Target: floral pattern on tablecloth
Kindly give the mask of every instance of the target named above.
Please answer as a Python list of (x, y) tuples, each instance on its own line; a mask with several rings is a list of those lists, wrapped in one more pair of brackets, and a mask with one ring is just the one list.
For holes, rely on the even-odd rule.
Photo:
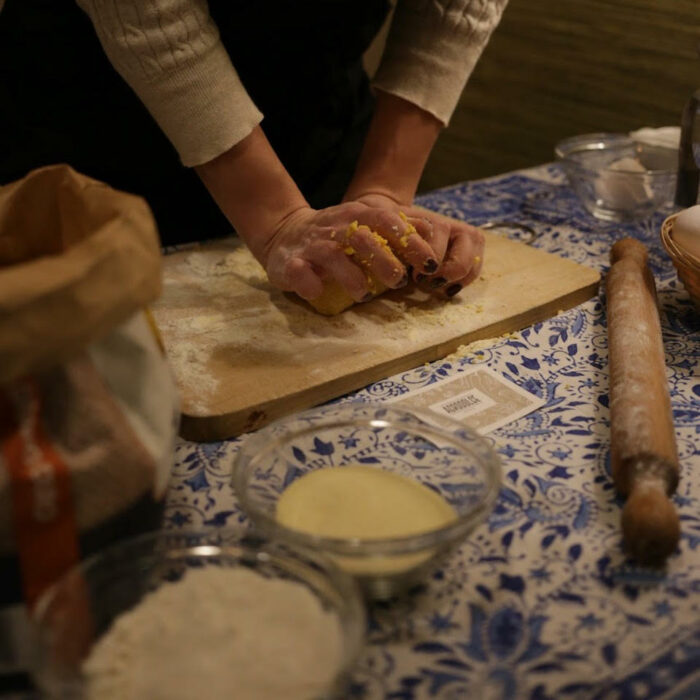
[[(353, 398), (380, 399), (446, 379), (470, 365), (483, 363), (546, 401), (542, 408), (488, 435), (503, 461), (503, 483), (496, 507), (489, 518), (431, 580), (405, 600), (372, 607), (368, 648), (358, 664), (349, 697), (364, 699), (474, 698), (584, 699), (700, 698), (700, 370), (700, 316), (694, 309), (660, 243), (658, 234), (663, 212), (644, 222), (621, 225), (597, 221), (584, 212), (556, 164), (436, 191), (420, 198), (421, 205), (476, 224), (491, 222), (517, 235), (517, 227), (535, 234), (534, 246), (605, 271), (611, 243), (631, 234), (647, 245), (658, 288), (668, 372), (682, 473), (675, 500), (684, 530), (680, 547), (663, 572), (640, 569), (622, 555), (619, 524), (621, 501), (614, 491), (609, 472), (609, 435), (607, 343), (603, 295), (533, 327), (376, 383), (354, 394)], [(204, 445), (179, 441), (166, 511), (168, 528), (247, 525), (230, 489), (231, 463), (242, 439)]]

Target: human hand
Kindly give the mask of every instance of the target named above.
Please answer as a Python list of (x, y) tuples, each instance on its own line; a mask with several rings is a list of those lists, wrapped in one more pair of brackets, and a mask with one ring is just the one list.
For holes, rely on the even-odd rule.
[(407, 220), (433, 251), (433, 257), (440, 264), (433, 272), (413, 267), (412, 276), (415, 282), (422, 288), (443, 297), (452, 297), (477, 278), (482, 268), (484, 249), (484, 237), (480, 230), (469, 224), (452, 219), (431, 211), (412, 205), (405, 206), (389, 195), (382, 193), (367, 193), (357, 197), (356, 201), (393, 212), (404, 214)]
[(433, 256), (432, 248), (396, 210), (374, 207), (362, 202), (348, 202), (322, 210), (300, 207), (283, 219), (266, 238), (266, 244), (259, 258), (266, 269), (270, 283), (283, 290), (295, 292), (304, 299), (315, 300), (323, 294), (325, 282), (336, 281), (354, 301), (366, 301), (375, 294), (374, 279), (386, 288), (400, 288), (409, 282), (405, 264), (427, 273), (438, 269), (438, 262)]

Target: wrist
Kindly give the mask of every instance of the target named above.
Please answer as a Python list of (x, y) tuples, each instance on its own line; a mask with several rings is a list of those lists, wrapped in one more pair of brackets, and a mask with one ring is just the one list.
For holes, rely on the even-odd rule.
[(385, 92), (378, 91), (375, 112), (352, 180), (345, 196), (346, 201), (367, 193), (383, 195), (405, 205), (412, 203), (426, 162), (443, 126), (434, 116), (409, 102)]
[(195, 167), (196, 171), (226, 217), (257, 259), (264, 265), (269, 243), (276, 230), (299, 210), (308, 209), (309, 205), (273, 150), (260, 127), (256, 127), (251, 134), (228, 150), (210, 161)]
[(375, 189), (359, 190), (353, 191), (350, 197), (346, 195), (346, 201), (354, 201), (361, 202), (371, 207), (386, 208), (398, 207), (398, 208), (411, 206), (411, 202), (403, 201), (394, 193), (380, 187), (373, 188)]

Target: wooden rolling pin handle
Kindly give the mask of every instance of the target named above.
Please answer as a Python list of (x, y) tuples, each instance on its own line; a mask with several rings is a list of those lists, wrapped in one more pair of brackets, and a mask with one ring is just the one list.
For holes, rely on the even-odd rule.
[(641, 564), (660, 565), (676, 548), (680, 535), (678, 515), (669, 497), (677, 487), (679, 470), (670, 400), (666, 378), (664, 352), (653, 277), (647, 265), (647, 249), (636, 239), (623, 239), (614, 245), (611, 252), (612, 266), (606, 278), (610, 379), (611, 441), (611, 464), (614, 483), (619, 492), (627, 497), (622, 516), (622, 527), (625, 546)]

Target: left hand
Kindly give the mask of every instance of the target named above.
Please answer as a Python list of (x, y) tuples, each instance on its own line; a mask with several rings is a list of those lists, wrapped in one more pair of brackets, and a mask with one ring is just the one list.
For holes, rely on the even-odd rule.
[(453, 297), (479, 276), (482, 267), (484, 251), (484, 237), (480, 230), (468, 223), (452, 219), (414, 205), (404, 205), (387, 194), (373, 192), (358, 195), (355, 200), (373, 207), (383, 208), (395, 213), (402, 212), (416, 229), (419, 235), (430, 245), (439, 264), (436, 270), (430, 273), (414, 268), (412, 272), (413, 279), (421, 288), (444, 298)]

